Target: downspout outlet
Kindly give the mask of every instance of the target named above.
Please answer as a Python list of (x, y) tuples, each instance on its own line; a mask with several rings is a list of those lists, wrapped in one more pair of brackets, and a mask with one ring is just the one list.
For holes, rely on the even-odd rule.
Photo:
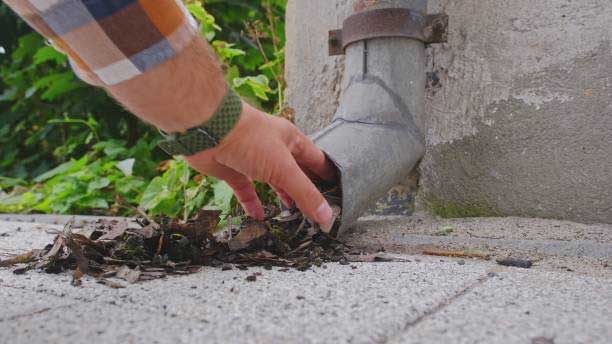
[(342, 90), (339, 106), (331, 124), (313, 136), (314, 141), (337, 167), (342, 195), (342, 212), (337, 235), (341, 234), (355, 222), (361, 215), (394, 186), (406, 179), (425, 153), (424, 137), (415, 123), (415, 118), (422, 118), (425, 98), (425, 43), (432, 43), (431, 39), (440, 40), (442, 26), (445, 34), (447, 17), (443, 15), (427, 16), (421, 13), (426, 9), (427, 0), (360, 1), (357, 12), (345, 20), (342, 30), (330, 31), (330, 54), (346, 54)]

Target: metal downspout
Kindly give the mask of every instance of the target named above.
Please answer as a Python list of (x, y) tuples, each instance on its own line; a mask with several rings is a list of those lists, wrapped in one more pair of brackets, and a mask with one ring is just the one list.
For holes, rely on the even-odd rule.
[[(384, 33), (361, 32), (361, 38), (369, 35), (390, 36), (360, 39), (358, 34), (350, 33), (346, 23), (352, 19), (359, 21), (359, 15), (377, 9), (402, 9), (425, 30), (425, 13), (428, 0), (383, 0), (379, 1), (365, 0), (357, 2), (355, 15), (346, 20), (343, 31), (330, 32), (330, 40), (336, 40), (339, 35), (346, 41), (355, 37), (358, 41), (349, 43), (342, 49), (346, 55), (342, 91), (339, 107), (330, 126), (313, 135), (313, 140), (338, 167), (342, 194), (342, 212), (338, 234), (342, 233), (391, 188), (406, 178), (425, 153), (424, 138), (415, 124), (415, 116), (421, 116), (424, 111), (426, 72), (424, 39), (415, 39)], [(362, 31), (364, 26), (376, 24), (358, 23), (355, 30)], [(373, 18), (379, 21), (379, 30), (388, 19)], [(330, 45), (341, 43), (330, 41)]]

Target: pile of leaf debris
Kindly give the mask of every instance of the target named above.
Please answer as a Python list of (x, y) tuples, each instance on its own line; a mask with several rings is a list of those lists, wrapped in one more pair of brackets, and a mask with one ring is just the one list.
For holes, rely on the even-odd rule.
[[(145, 216), (132, 220), (100, 220), (79, 231), (73, 230), (71, 223), (57, 234), (53, 243), (40, 250), (35, 250), (0, 262), (0, 266), (18, 266), (13, 272), (20, 274), (33, 269), (38, 269), (50, 273), (73, 271), (72, 285), (80, 285), (82, 276), (86, 274), (94, 277), (101, 283), (116, 288), (123, 287), (115, 279), (119, 278), (130, 283), (162, 278), (168, 275), (179, 275), (197, 272), (204, 266), (217, 267), (225, 270), (236, 269), (247, 269), (251, 266), (262, 266), (268, 269), (275, 267), (304, 270), (330, 262), (347, 264), (351, 261), (364, 261), (357, 258), (361, 253), (319, 230), (298, 212), (292, 214), (287, 211), (265, 221), (245, 220), (240, 226), (230, 226), (218, 233), (220, 211), (201, 210), (193, 220), (181, 221), (163, 217), (152, 219)], [(339, 215), (339, 208), (335, 208), (335, 216)]]

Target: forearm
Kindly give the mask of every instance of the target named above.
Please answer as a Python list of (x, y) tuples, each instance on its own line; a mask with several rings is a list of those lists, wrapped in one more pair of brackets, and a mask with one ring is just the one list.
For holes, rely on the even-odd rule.
[(135, 115), (167, 132), (180, 132), (203, 123), (214, 113), (226, 90), (223, 73), (210, 47), (200, 36), (195, 23), (182, 5), (174, 0), (146, 0), (128, 3), (105, 0), (94, 0), (86, 2), (60, 2), (48, 0), (3, 0), (35, 29), (51, 41), (56, 48), (67, 54), (77, 75), (87, 82), (104, 88), (116, 99)]
[(222, 71), (211, 49), (205, 41), (198, 37), (193, 40), (177, 57), (169, 60), (146, 73), (119, 84), (107, 87), (112, 96), (134, 114), (146, 121), (167, 132), (181, 132), (204, 123), (216, 110), (226, 91), (226, 85)]

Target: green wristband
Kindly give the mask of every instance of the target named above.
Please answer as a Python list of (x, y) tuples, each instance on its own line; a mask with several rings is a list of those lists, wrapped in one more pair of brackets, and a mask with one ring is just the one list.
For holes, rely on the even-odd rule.
[(178, 133), (168, 134), (161, 131), (160, 132), (164, 138), (159, 144), (160, 148), (170, 155), (184, 155), (189, 156), (210, 148), (217, 146), (222, 139), (231, 131), (239, 120), (242, 109), (242, 101), (237, 93), (228, 87), (228, 91), (217, 110), (207, 122), (197, 127), (192, 128), (183, 133)]

